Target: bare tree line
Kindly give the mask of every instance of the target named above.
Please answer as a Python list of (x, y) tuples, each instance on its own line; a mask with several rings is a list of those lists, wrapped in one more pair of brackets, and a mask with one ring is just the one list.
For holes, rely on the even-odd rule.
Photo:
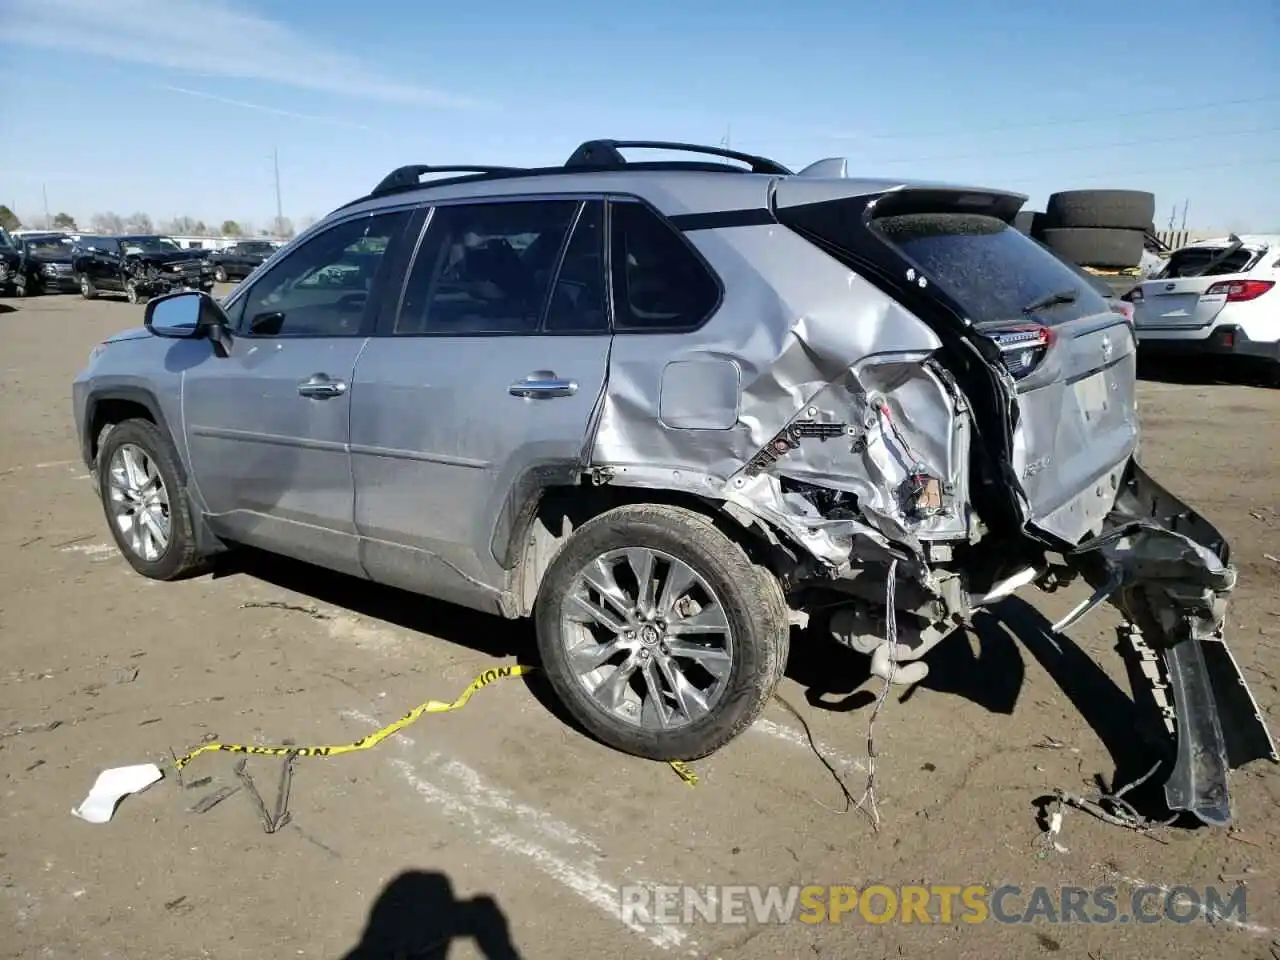
[(265, 236), (280, 239), (289, 239), (315, 222), (315, 217), (302, 218), (297, 229), (289, 217), (271, 218), (261, 230), (252, 222), (229, 219), (213, 224), (188, 216), (179, 216), (157, 221), (145, 212), (137, 212), (124, 216), (112, 211), (94, 213), (83, 226), (70, 214), (60, 212), (47, 218), (43, 215), (22, 219), (15, 214), (6, 206), (0, 205), (0, 228), (11, 231), (24, 228), (57, 230), (68, 232), (88, 232), (104, 235), (139, 234), (165, 234), (177, 236), (210, 236), (243, 237)]

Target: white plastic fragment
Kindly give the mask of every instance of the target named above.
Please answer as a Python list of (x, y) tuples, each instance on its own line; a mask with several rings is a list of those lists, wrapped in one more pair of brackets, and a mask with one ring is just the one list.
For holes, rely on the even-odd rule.
[(1069, 852), (1067, 848), (1056, 839), (1061, 831), (1063, 823), (1063, 811), (1057, 810), (1051, 816), (1047, 836), (1053, 848), (1060, 853), (1065, 853)]
[(110, 820), (118, 803), (126, 796), (140, 792), (163, 777), (161, 770), (152, 763), (108, 769), (100, 773), (88, 795), (81, 805), (70, 812), (77, 817), (91, 823), (104, 823)]

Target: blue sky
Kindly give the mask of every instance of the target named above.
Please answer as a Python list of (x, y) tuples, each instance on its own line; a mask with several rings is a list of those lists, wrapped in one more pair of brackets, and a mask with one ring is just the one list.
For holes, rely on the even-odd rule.
[(779, 4), (753, 0), (654, 0), (628, 5), (576, 0), (429, 3), (422, 0), (0, 0), (0, 50), (5, 94), (0, 101), (0, 200), (28, 219), (43, 212), (42, 187), (50, 207), (86, 221), (96, 211), (268, 222), (276, 210), (271, 151), (278, 149), (284, 213), (300, 222), (366, 191), (391, 168), (409, 162), (560, 163), (580, 141), (596, 137), (721, 141), (798, 167), (823, 156), (845, 155), (856, 172), (973, 182), (1018, 189), (1039, 209), (1051, 191), (1076, 187), (1128, 187), (1155, 191), (1159, 227), (1189, 199), (1188, 227), (1280, 231), (1280, 7), (1275, 0), (1174, 0), (1125, 4), (1095, 0), (906, 0), (902, 4), (817, 0)]

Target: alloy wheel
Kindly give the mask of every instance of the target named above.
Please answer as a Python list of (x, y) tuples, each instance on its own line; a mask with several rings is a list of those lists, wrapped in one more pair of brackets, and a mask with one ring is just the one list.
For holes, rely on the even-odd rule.
[(733, 663), (734, 637), (725, 609), (709, 583), (688, 564), (660, 550), (638, 547), (610, 551), (581, 569), (561, 607), (561, 632), (570, 669), (598, 707), (619, 720), (644, 729), (664, 731), (687, 726), (710, 712), (723, 695)]
[(131, 551), (140, 559), (154, 561), (160, 558), (168, 547), (171, 535), (171, 523), (169, 495), (156, 463), (141, 446), (124, 443), (112, 453), (108, 468), (109, 505), (114, 523)]

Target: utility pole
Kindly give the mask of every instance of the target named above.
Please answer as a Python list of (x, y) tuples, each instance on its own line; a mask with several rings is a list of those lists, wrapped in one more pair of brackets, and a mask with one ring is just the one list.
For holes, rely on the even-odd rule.
[(1185, 198), (1184, 203), (1182, 217), (1181, 228), (1184, 232), (1186, 230), (1187, 214), (1189, 203), (1189, 198)]
[(273, 160), (275, 183), (277, 215), (276, 222), (276, 228), (277, 232), (281, 230), (283, 220), (281, 194), (278, 159), (278, 149), (273, 149)]
[(722, 146), (726, 149), (731, 149), (731, 125), (727, 125), (725, 134), (721, 142)]
[(44, 212), (44, 228), (47, 230), (52, 228), (52, 222), (50, 217), (47, 193), (47, 186), (42, 183), (42, 189)]

